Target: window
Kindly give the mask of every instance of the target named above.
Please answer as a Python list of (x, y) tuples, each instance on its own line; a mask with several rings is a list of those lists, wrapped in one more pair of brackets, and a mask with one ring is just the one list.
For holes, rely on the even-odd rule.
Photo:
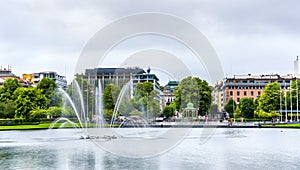
[(233, 94), (233, 91), (230, 91), (230, 96), (234, 95)]
[(247, 96), (247, 91), (244, 91), (244, 96)]
[(237, 90), (237, 96), (241, 95), (240, 94), (239, 90), (238, 92)]
[(237, 102), (240, 102), (240, 98), (237, 98)]
[(254, 96), (254, 92), (252, 90), (251, 92), (251, 96)]
[(261, 94), (260, 90), (258, 93), (259, 97)]

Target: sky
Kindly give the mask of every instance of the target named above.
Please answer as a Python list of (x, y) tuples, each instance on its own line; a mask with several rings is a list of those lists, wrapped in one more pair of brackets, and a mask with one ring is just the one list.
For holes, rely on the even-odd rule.
[[(216, 52), (221, 63), (224, 77), (243, 74), (269, 74), (273, 73), (286, 74), (293, 73), (293, 62), (300, 53), (300, 15), (299, 10), (300, 2), (289, 0), (285, 1), (277, 0), (229, 0), (223, 1), (207, 0), (203, 1), (199, 0), (184, 1), (180, 0), (167, 0), (159, 2), (140, 0), (104, 0), (100, 1), (94, 0), (12, 0), (8, 1), (0, 0), (0, 66), (12, 66), (12, 72), (19, 76), (25, 73), (31, 73), (45, 71), (55, 71), (62, 75), (66, 75), (69, 82), (73, 79), (76, 64), (85, 46), (96, 33), (104, 27), (121, 18), (135, 14), (150, 12), (169, 14), (185, 20), (197, 28), (208, 40)], [(191, 70), (192, 74), (206, 79), (207, 76), (202, 65), (194, 62), (187, 56), (193, 56), (183, 46), (174, 41), (167, 38), (147, 35), (143, 37), (135, 37), (121, 43), (107, 54), (107, 58), (99, 66), (107, 67), (120, 66), (121, 60), (142, 50), (153, 49), (166, 50), (184, 61)], [(161, 84), (166, 84), (167, 76), (161, 74)], [(176, 79), (176, 75), (172, 77)]]

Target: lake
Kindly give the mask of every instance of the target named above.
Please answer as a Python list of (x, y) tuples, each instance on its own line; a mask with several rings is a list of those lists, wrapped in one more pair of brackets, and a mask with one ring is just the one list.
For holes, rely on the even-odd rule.
[[(221, 128), (213, 129), (213, 133), (207, 138), (201, 141), (200, 134), (203, 134), (203, 128), (192, 128), (182, 139), (169, 149), (147, 158), (134, 158), (113, 154), (98, 146), (96, 141), (85, 139), (79, 139), (83, 134), (82, 130), (70, 129), (43, 130), (27, 131), (0, 131), (0, 169), (86, 169), (145, 169), (149, 170), (166, 169), (249, 169), (299, 169), (300, 165), (300, 130), (294, 129), (284, 129), (232, 128)], [(148, 128), (150, 133), (164, 134), (167, 128)], [(124, 148), (133, 152), (138, 152), (140, 146), (133, 146), (124, 144)], [(131, 128), (123, 128), (121, 133), (127, 133), (137, 129)], [(117, 142), (123, 143), (131, 138), (124, 138), (122, 139), (113, 139)], [(144, 146), (154, 150), (156, 146)], [(105, 143), (104, 140), (99, 142)], [(167, 140), (162, 142), (169, 142)]]

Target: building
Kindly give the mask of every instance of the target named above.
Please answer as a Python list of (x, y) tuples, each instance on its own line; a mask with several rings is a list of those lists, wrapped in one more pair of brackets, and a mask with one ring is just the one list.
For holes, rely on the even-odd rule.
[(153, 89), (159, 91), (160, 91), (160, 86), (158, 77), (154, 74), (147, 73), (143, 73), (141, 74), (134, 74), (133, 77), (132, 82), (133, 80), (133, 87), (135, 87), (137, 83), (150, 82), (153, 84)]
[(161, 97), (163, 105), (166, 106), (170, 104), (171, 102), (175, 101), (175, 94), (174, 94), (176, 90), (176, 88), (179, 84), (179, 81), (169, 81), (167, 85), (165, 85), (163, 90), (161, 94)]
[(223, 81), (218, 81), (220, 82), (217, 82), (212, 92), (212, 104), (217, 105), (217, 110), (218, 112), (222, 112), (222, 111), (224, 107), (224, 97), (223, 86), (224, 88), (223, 83), (224, 85)]
[(134, 89), (137, 83), (150, 82), (153, 84), (153, 91), (154, 89), (157, 93), (157, 96), (155, 98), (160, 105), (160, 109), (164, 108), (163, 107), (163, 104), (161, 100), (161, 91), (158, 77), (154, 74), (151, 74), (150, 72), (150, 68), (148, 68), (147, 73), (138, 74), (134, 74), (133, 77), (132, 81), (133, 89)]
[(0, 69), (0, 88), (3, 85), (4, 81), (8, 79), (9, 78), (14, 78), (18, 79), (20, 83), (22, 86), (22, 87), (26, 88), (30, 86), (31, 86), (30, 82), (17, 76), (14, 74), (12, 72), (11, 66), (6, 67), (8, 68), (2, 67)]
[(262, 93), (266, 85), (272, 82), (278, 82), (282, 90), (288, 90), (291, 85), (292, 81), (295, 81), (298, 77), (295, 76), (291, 74), (285, 75), (274, 74), (264, 75), (253, 75), (249, 74), (247, 75), (235, 75), (231, 78), (227, 78), (222, 82), (217, 83), (215, 86), (213, 95), (214, 99), (214, 104), (216, 104), (221, 107), (221, 112), (224, 108), (224, 107), (229, 100), (229, 99), (233, 98), (236, 103), (239, 103), (240, 99), (246, 97), (257, 99)]
[(147, 71), (147, 73), (142, 69), (138, 67), (130, 67), (126, 68), (102, 68), (86, 69), (84, 74), (77, 74), (76, 77), (82, 78), (92, 85), (98, 85), (98, 82), (100, 82), (103, 91), (108, 84), (113, 84), (120, 87), (121, 88), (128, 83), (130, 83), (129, 89), (131, 98), (133, 94), (133, 89), (134, 89), (137, 83), (141, 83), (147, 81), (152, 83), (153, 85), (153, 89), (158, 91), (158, 96), (157, 94), (156, 100), (160, 103), (161, 103), (160, 98), (160, 86), (158, 77), (154, 74), (150, 73), (150, 67)]
[(62, 88), (63, 89), (67, 89), (68, 86), (67, 85), (66, 77), (58, 74), (56, 72), (52, 71), (44, 71), (46, 72), (42, 72), (30, 74), (23, 74), (22, 77), (25, 80), (29, 81), (34, 86), (35, 86), (44, 78), (50, 78), (54, 80), (58, 87)]
[(91, 84), (96, 84), (100, 81), (102, 89), (105, 89), (106, 85), (111, 84), (113, 84), (122, 88), (124, 85), (133, 79), (133, 75), (138, 74), (142, 74), (146, 72), (142, 69), (137, 67), (133, 68), (102, 68), (86, 69), (84, 74), (79, 75), (78, 73), (76, 76), (76, 77), (80, 77), (87, 81)]

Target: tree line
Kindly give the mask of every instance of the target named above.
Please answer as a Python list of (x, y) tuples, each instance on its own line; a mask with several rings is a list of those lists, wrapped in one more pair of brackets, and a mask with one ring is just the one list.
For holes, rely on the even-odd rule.
[(4, 81), (3, 85), (0, 89), (0, 118), (4, 118), (4, 119), (8, 118), (23, 119), (28, 121), (33, 120), (40, 118), (44, 118), (48, 116), (58, 116), (62, 111), (62, 99), (60, 95), (56, 90), (58, 88), (53, 79), (47, 78), (42, 79), (37, 85), (36, 87), (23, 88), (19, 82), (17, 78), (10, 78)]
[[(118, 103), (118, 107), (117, 111), (119, 115), (128, 116), (142, 116), (151, 118), (161, 116), (173, 117), (175, 110), (183, 111), (189, 102), (193, 103), (199, 110), (198, 115), (205, 115), (209, 112), (212, 97), (211, 93), (213, 88), (205, 81), (197, 77), (185, 77), (180, 83), (175, 92), (175, 100), (167, 106), (161, 111), (158, 91), (154, 90), (154, 85), (150, 82), (145, 82), (137, 83), (132, 94), (127, 89), (126, 94), (122, 94), (122, 100)], [(8, 78), (0, 89), (0, 118), (23, 119), (28, 121), (46, 118), (55, 118), (64, 115), (75, 116), (74, 111), (69, 107), (63, 106), (65, 102), (54, 80), (47, 78), (42, 79), (37, 85), (36, 87), (23, 88), (17, 79)], [(111, 118), (116, 106), (117, 101), (121, 91), (121, 88), (112, 84), (107, 84), (102, 94), (104, 115), (107, 119)], [(87, 81), (80, 78), (75, 78), (82, 89), (82, 95), (90, 119), (95, 112), (94, 97), (95, 90)], [(80, 100), (77, 93), (76, 95), (74, 92), (73, 82), (66, 91), (72, 98), (76, 102), (75, 100)]]

